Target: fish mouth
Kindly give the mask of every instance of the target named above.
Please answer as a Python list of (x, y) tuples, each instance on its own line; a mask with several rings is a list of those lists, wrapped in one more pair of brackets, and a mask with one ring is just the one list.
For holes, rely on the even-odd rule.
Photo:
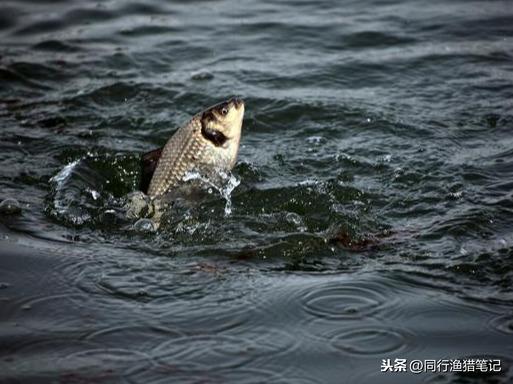
[(244, 101), (240, 98), (238, 97), (234, 97), (228, 102), (232, 103), (238, 109), (242, 106), (244, 106)]

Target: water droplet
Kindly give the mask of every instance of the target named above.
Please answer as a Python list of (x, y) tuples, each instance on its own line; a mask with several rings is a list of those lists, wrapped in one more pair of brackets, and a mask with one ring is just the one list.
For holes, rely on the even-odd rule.
[(15, 215), (21, 213), (22, 209), (20, 204), (17, 200), (10, 198), (3, 200), (0, 204), (0, 214), (7, 215)]
[(94, 190), (89, 190), (89, 191), (91, 194), (94, 200), (96, 200), (100, 197), (100, 193), (98, 191)]
[(157, 226), (155, 222), (150, 219), (143, 218), (139, 220), (133, 225), (133, 229), (140, 232), (154, 232), (157, 230)]
[(191, 74), (191, 79), (197, 81), (201, 81), (210, 80), (214, 78), (214, 76), (212, 73), (204, 71), (199, 71), (201, 72), (196, 72)]
[(132, 219), (143, 218), (149, 216), (153, 214), (155, 210), (150, 198), (142, 192), (137, 191), (131, 193), (126, 196), (126, 204), (125, 202), (126, 215), (128, 219)]
[(463, 193), (463, 191), (455, 191), (457, 192), (453, 192), (449, 193), (449, 197), (453, 199), (458, 199), (462, 197)]
[(306, 139), (307, 143), (314, 144), (319, 144), (323, 141), (323, 137), (321, 136), (311, 136)]

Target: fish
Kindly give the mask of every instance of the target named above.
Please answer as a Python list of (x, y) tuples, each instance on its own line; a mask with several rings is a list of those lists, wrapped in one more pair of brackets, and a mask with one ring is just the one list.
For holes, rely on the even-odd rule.
[(236, 163), (240, 143), (245, 104), (243, 100), (238, 98), (233, 98), (210, 107), (192, 117), (187, 123), (177, 130), (167, 142), (164, 147), (148, 152), (141, 157), (141, 166), (142, 170), (140, 186), (140, 190), (152, 198), (161, 197), (184, 183), (184, 179), (188, 174), (195, 172), (208, 179), (215, 179), (220, 172), (229, 173)]

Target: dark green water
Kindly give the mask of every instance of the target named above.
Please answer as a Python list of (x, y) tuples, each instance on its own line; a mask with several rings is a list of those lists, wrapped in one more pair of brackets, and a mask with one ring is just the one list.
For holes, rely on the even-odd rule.
[[(23, 205), (21, 215), (0, 215), (0, 383), (511, 383), (513, 379), (513, 4), (509, 1), (181, 1), (30, 2), (9, 0), (0, 2), (0, 199), (15, 198)], [(241, 148), (233, 176), (239, 184), (226, 199), (216, 192), (208, 199), (171, 213), (171, 221), (153, 234), (134, 230), (132, 221), (118, 214), (128, 193), (137, 188), (139, 154), (163, 145), (176, 128), (201, 109), (235, 94), (247, 102)], [(501, 359), (501, 374), (424, 373), (380, 373), (381, 360), (392, 359)]]

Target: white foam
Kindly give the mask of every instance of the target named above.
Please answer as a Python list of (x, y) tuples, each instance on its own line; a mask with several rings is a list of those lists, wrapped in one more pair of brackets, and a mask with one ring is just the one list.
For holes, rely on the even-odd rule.
[(54, 176), (49, 180), (57, 184), (57, 187), (59, 187), (70, 177), (73, 170), (80, 161), (80, 159), (78, 159), (68, 164), (60, 171)]

